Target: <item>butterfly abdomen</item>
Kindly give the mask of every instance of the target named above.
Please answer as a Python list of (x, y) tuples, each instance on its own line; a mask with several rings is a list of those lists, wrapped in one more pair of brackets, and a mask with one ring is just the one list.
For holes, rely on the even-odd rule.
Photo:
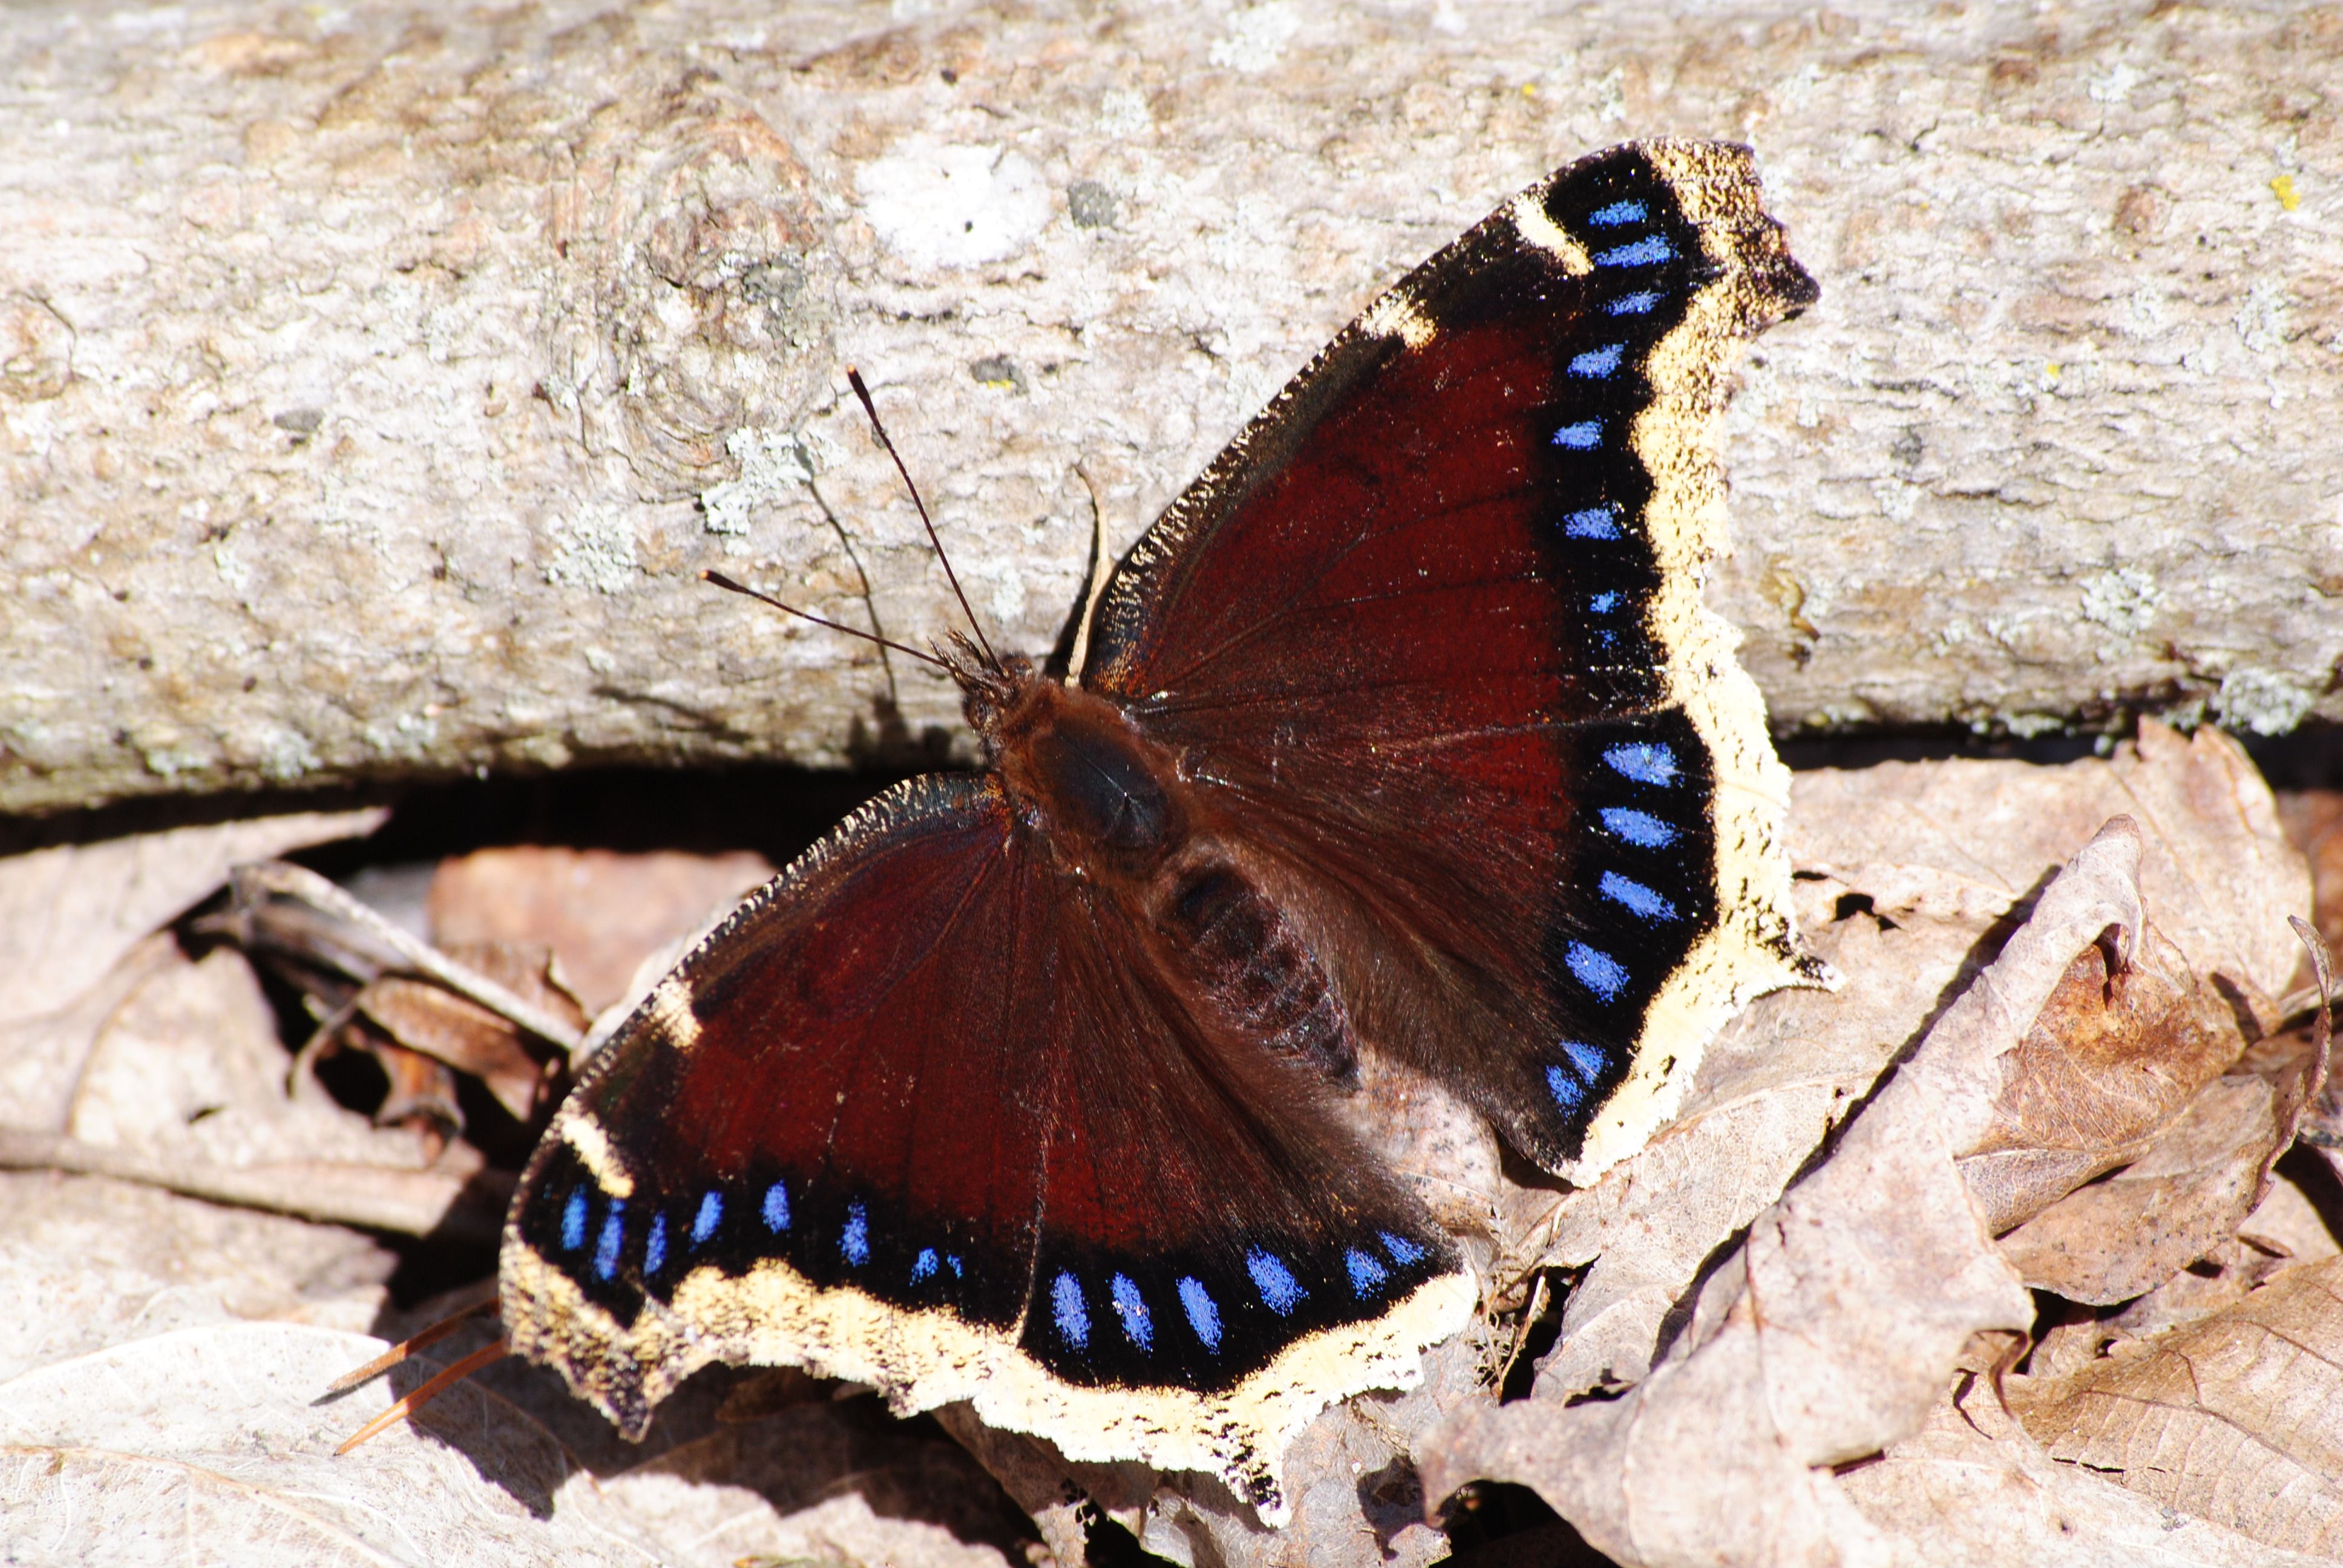
[(1356, 1077), (1356, 1042), (1344, 1010), (1322, 964), (1279, 908), (1230, 863), (1211, 862), (1178, 875), (1154, 923), (1169, 941), (1172, 965), (1207, 1009), (1278, 1054), (1306, 1060), (1332, 1079), (1348, 1083)]

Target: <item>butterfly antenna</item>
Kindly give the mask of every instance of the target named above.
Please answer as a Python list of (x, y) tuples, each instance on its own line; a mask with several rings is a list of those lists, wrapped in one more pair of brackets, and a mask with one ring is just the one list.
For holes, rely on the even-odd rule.
[(988, 663), (997, 667), (999, 662), (981, 625), (970, 604), (910, 475), (882, 425), (869, 390), (856, 368), (850, 367), (846, 372), (851, 387), (865, 410), (876, 435), (903, 479), (965, 617), (970, 621)]
[(946, 661), (935, 656), (879, 635), (819, 616), (788, 604), (713, 570), (704, 569), (699, 574), (702, 579), (720, 588), (755, 599), (785, 613), (845, 634), (863, 639), (936, 667), (950, 669)]
[[(455, 1382), (510, 1352), (509, 1341), (502, 1338), (458, 1361), (392, 1404), (335, 1450), (337, 1456), (347, 1453), (400, 1420), (405, 1419)], [(367, 1363), (337, 1379), (317, 1402), (323, 1403), (369, 1381), (457, 1331), (473, 1317), (496, 1309), (499, 1299), (494, 1293), (423, 1329)]]

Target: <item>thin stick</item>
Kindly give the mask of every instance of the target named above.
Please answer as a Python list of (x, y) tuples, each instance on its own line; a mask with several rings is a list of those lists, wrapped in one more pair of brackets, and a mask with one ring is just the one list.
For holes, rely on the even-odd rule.
[(857, 369), (850, 367), (847, 373), (850, 387), (861, 403), (876, 434), (905, 483), (957, 598), (974, 632), (989, 663), (998, 665), (998, 659), (980, 624), (971, 608), (907, 468), (882, 426), (870, 396)]
[(336, 1458), (345, 1455), (388, 1427), (407, 1418), (456, 1382), (510, 1353), (509, 1341), (501, 1338), (446, 1368), (408, 1394), (397, 1400), (334, 1451)]
[(498, 1298), (493, 1295), (461, 1310), (417, 1332), (368, 1362), (344, 1374), (330, 1384), (324, 1398), (331, 1398), (367, 1382), (413, 1354), (448, 1336), (471, 1318), (497, 1307)]
[(702, 579), (720, 588), (750, 598), (783, 612), (834, 630), (871, 642), (939, 668), (949, 669), (950, 666), (937, 657), (879, 635), (823, 618), (796, 608), (710, 569), (704, 569), (699, 574)]

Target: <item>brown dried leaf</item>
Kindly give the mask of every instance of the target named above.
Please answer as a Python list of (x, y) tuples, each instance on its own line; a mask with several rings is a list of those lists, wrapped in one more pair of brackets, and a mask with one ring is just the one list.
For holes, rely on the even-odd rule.
[(619, 1000), (643, 958), (706, 923), (710, 912), (730, 904), (775, 874), (764, 857), (746, 850), (711, 856), (671, 851), (636, 853), (524, 845), (482, 850), (442, 863), (433, 879), (427, 905), (433, 937), (443, 947), (478, 941), (544, 945), (558, 956), (562, 975), (591, 1016)]
[(1957, 869), (1957, 880), (1990, 897), (2023, 898), (2107, 818), (2128, 813), (2143, 830), (2141, 893), (2167, 935), (2199, 975), (2227, 975), (2250, 1000), (2284, 995), (2299, 963), (2300, 949), (2285, 922), (2309, 907), (2310, 874), (2281, 829), (2274, 799), (2255, 765), (2235, 740), (2208, 727), (2186, 739), (2162, 724), (2143, 720), (2137, 742), (2118, 746), (2110, 758), (2049, 768), (2000, 761), (1890, 763), (1858, 772), (1817, 772), (1799, 779), (1799, 864), (1856, 882), (1885, 845), (1901, 864)]
[(2343, 790), (2317, 789), (2282, 792), (2276, 796), (2278, 813), (2290, 841), (2301, 851), (2309, 866), (2314, 884), (2314, 924), (2331, 947), (2343, 950)]
[(337, 1461), (334, 1445), (390, 1398), (379, 1382), (321, 1406), (315, 1396), (335, 1375), (382, 1349), (379, 1340), (288, 1324), (214, 1323), (146, 1337), (23, 1373), (0, 1385), (0, 1556), (42, 1562), (122, 1562), (126, 1543), (168, 1540), (173, 1560), (296, 1564), (506, 1564), (526, 1562), (727, 1568), (744, 1558), (840, 1560), (920, 1568), (1003, 1568), (1008, 1522), (983, 1517), (990, 1487), (947, 1443), (903, 1442), (866, 1402), (803, 1407), (760, 1422), (667, 1434), (648, 1452), (581, 1461), (528, 1408), (478, 1379), (448, 1391), (418, 1418)]
[(2034, 1568), (2314, 1568), (2331, 1560), (2278, 1551), (2215, 1523), (2176, 1512), (2082, 1468), (2052, 1461), (2000, 1407), (1987, 1378), (1964, 1376), (1933, 1409), (1920, 1432), (1891, 1447), (1883, 1456), (1841, 1472), (1836, 1485), (1869, 1524), (1893, 1538), (1898, 1565), (1962, 1568), (2006, 1564)]
[(1996, 1233), (2017, 1225), (2091, 1179), (2137, 1158), (2200, 1090), (2237, 1060), (2247, 1044), (2235, 1018), (2210, 987), (2202, 986), (2151, 919), (2132, 955), (2111, 963), (2107, 943), (2095, 943), (2079, 953), (2017, 1046), (2002, 1059), (2006, 1083), (1996, 1103), (1996, 1125), (1960, 1163), (1964, 1181)]
[[(515, 1119), (525, 1122), (532, 1116), (548, 1082), (547, 1047), (538, 1037), (479, 1004), (429, 981), (390, 974), (370, 982), (354, 999), (357, 1010), (402, 1047), (479, 1080)], [(582, 1031), (587, 1020), (584, 1010), (555, 979), (549, 950), (510, 943), (470, 943), (444, 949), (450, 960), (470, 967)]]
[(2054, 1457), (2112, 1477), (2128, 1489), (2278, 1549), (2343, 1555), (2343, 1258), (2287, 1269), (2231, 1308), (2086, 1364), (2064, 1379), (2012, 1378), (2006, 1386), (2009, 1402), (2027, 1430)]
[(2224, 1078), (2206, 1087), (2137, 1160), (2104, 1181), (2077, 1189), (2000, 1239), (2004, 1253), (2030, 1285), (2080, 1302), (2113, 1304), (2149, 1292), (2233, 1236), (2256, 1201), (2266, 1169), (2281, 1149), (2272, 1088), (2258, 1077)]
[(386, 814), (371, 809), (347, 812), (303, 812), (40, 849), (0, 859), (0, 1125), (48, 1132), (60, 1130), (75, 1076), (95, 1033), (124, 988), (108, 996), (108, 977), (156, 930), (217, 889), (238, 862), (371, 832)]

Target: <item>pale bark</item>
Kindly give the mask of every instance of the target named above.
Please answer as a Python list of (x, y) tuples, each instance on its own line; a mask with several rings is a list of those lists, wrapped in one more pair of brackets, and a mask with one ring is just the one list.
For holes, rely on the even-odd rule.
[(1665, 131), (1747, 139), (1822, 302), (1760, 344), (1725, 444), (1740, 549), (1712, 587), (1784, 727), (1956, 721), (2026, 732), (2131, 710), (2199, 710), (2251, 730), (2343, 715), (2343, 22), (2266, 9), (1612, 4), (1534, 18), (1511, 6), (1163, 8), (824, 6), (721, 0), (492, 9), (431, 0), (279, 9), (199, 0), (166, 7), (15, 5), (0, 20), (1, 811), (53, 809), (124, 796), (625, 759), (848, 760), (957, 726), (952, 692), (898, 658), (902, 733), (881, 718), (887, 675), (864, 648), (715, 595), (695, 575), (713, 565), (918, 642), (952, 625), (940, 577), (842, 384), (844, 364), (863, 367), (997, 640), (1046, 647), (1076, 598), (1095, 510), (1119, 549), (1295, 367), (1382, 286), (1546, 168), (1610, 142)]

